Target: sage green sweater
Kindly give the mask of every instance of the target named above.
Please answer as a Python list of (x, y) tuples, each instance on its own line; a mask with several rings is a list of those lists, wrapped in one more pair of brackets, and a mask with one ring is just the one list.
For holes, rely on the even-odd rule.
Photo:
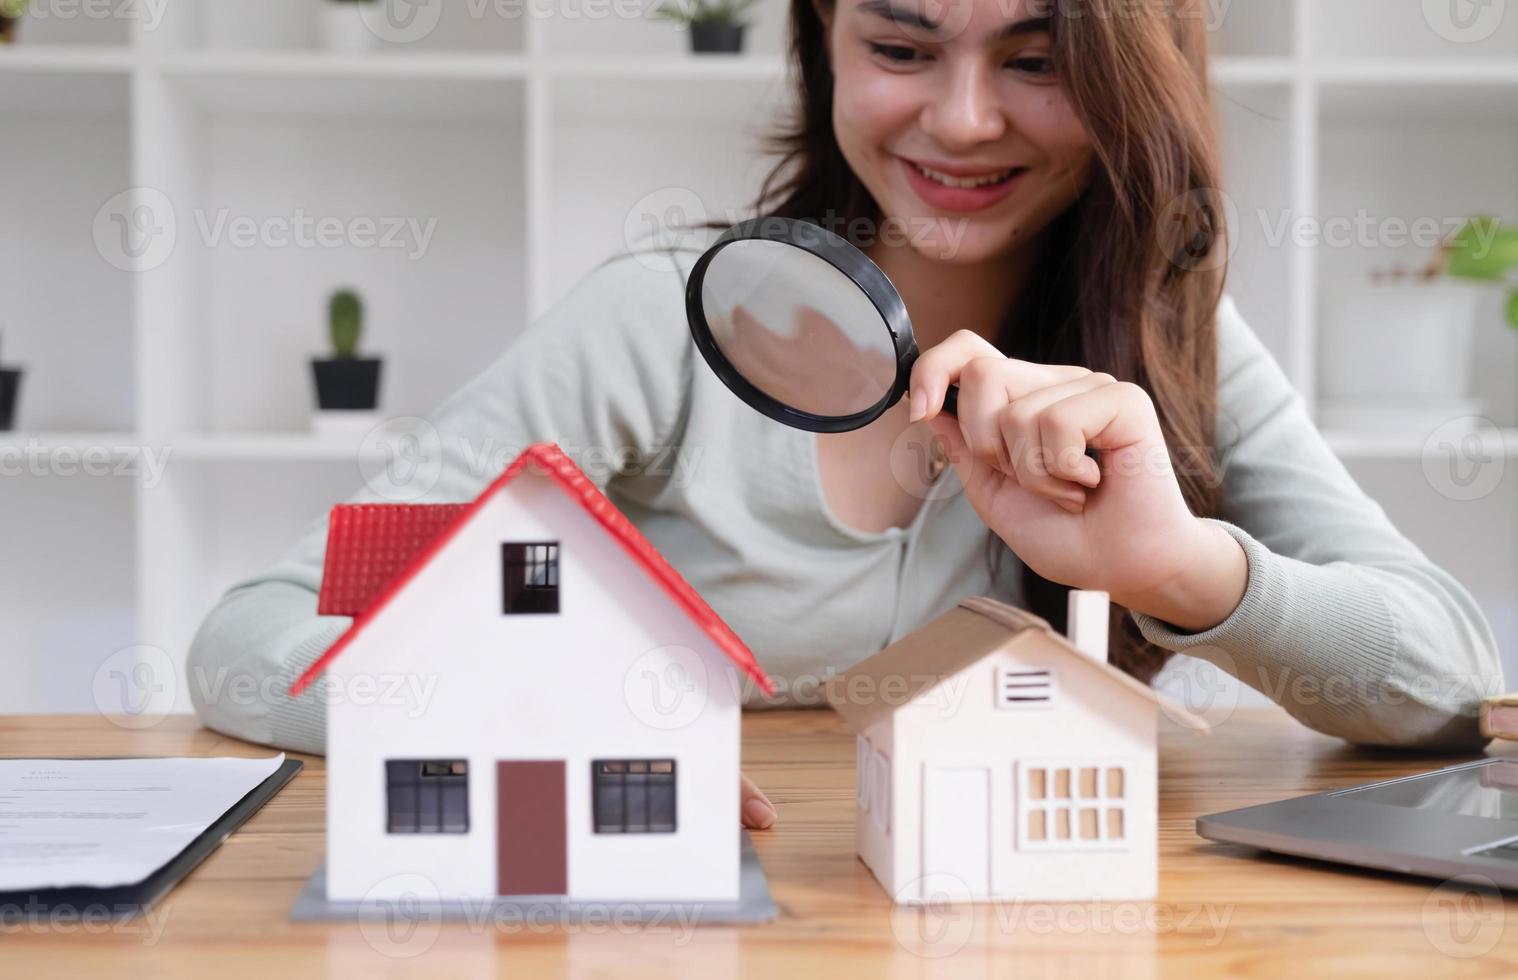
[[(1020, 568), (1008, 559), (993, 585), (986, 563), (986, 531), (948, 468), (910, 526), (865, 534), (840, 523), (827, 506), (819, 480), (815, 436), (771, 421), (744, 405), (709, 371), (690, 341), (683, 305), (684, 282), (699, 252), (620, 255), (592, 272), (508, 346), (500, 358), (430, 415), (442, 468), (421, 501), (471, 500), (520, 449), (540, 440), (558, 442), (749, 645), (780, 688), (775, 700), (750, 690), (749, 704), (823, 704), (817, 685), (976, 593), (1018, 603)], [(1225, 463), (1221, 524), (1244, 546), (1250, 570), (1246, 594), (1234, 613), (1212, 630), (1188, 635), (1146, 616), (1134, 617), (1151, 642), (1210, 661), (1273, 698), (1307, 726), (1358, 743), (1474, 749), (1482, 743), (1474, 717), (1477, 700), (1502, 688), (1501, 670), (1492, 632), (1469, 593), (1400, 534), (1348, 474), (1308, 419), (1297, 393), (1227, 299), (1219, 308), (1219, 442)], [(238, 737), (294, 750), (322, 751), (325, 711), (316, 686), (292, 700), (286, 688), (344, 631), (349, 620), (315, 614), (327, 530), (324, 516), (277, 563), (233, 586), (209, 613), (188, 652), (190, 696), (205, 725)], [(383, 500), (365, 485), (350, 500)]]

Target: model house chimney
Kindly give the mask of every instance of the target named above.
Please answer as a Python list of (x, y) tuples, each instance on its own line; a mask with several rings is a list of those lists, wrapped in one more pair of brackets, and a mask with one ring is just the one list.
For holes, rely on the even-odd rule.
[(1067, 636), (1070, 643), (1087, 656), (1098, 662), (1106, 663), (1108, 658), (1109, 596), (1106, 591), (1085, 591), (1072, 589), (1068, 595), (1067, 618)]

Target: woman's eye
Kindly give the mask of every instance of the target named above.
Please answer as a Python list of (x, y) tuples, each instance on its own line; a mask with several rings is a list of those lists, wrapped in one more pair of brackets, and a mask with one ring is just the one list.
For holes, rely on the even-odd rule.
[(1043, 57), (1024, 57), (1011, 60), (1008, 64), (1017, 70), (1026, 74), (1038, 76), (1051, 76), (1055, 73), (1052, 59)]
[(919, 53), (914, 49), (906, 46), (872, 43), (868, 43), (872, 53), (881, 56), (894, 63), (903, 64), (911, 64)]

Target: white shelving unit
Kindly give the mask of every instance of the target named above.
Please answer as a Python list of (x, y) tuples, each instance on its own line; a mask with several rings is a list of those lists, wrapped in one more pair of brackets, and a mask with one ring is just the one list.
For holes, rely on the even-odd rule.
[[(358, 287), (370, 309), (365, 347), (386, 355), (385, 414), (422, 415), (472, 375), (591, 268), (672, 207), (720, 218), (742, 213), (770, 163), (755, 152), (768, 120), (786, 107), (783, 0), (764, 0), (742, 56), (693, 57), (670, 26), (612, 17), (500, 17), (496, 5), (442, 4), (442, 19), (426, 36), (355, 55), (320, 51), (317, 0), (172, 0), (161, 24), (118, 18), (23, 22), (21, 44), (0, 51), (0, 181), (0, 312), (7, 360), (27, 365), (20, 432), (0, 436), (0, 461), (42, 458), (41, 471), (0, 477), (0, 529), (17, 560), (0, 568), (0, 642), (11, 676), (0, 711), (114, 709), (143, 695), (119, 676), (120, 650), (148, 644), (179, 664), (198, 620), (223, 589), (277, 557), (313, 519), (360, 484), (353, 444), (308, 432), (309, 358), (324, 346), (323, 299), (338, 284)], [(1315, 388), (1320, 280), (1361, 269), (1385, 256), (1276, 243), (1269, 230), (1282, 219), (1340, 214), (1368, 205), (1410, 214), (1518, 213), (1518, 17), (1478, 38), (1430, 25), (1416, 0), (1234, 0), (1216, 34), (1214, 80), (1239, 222), (1231, 288), (1243, 311), (1311, 403)], [(1417, 541), (1478, 592), (1510, 657), (1518, 650), (1518, 475), (1474, 503), (1443, 498), (1423, 475), (1425, 432), (1329, 434), (1355, 474)], [(1482, 445), (1518, 469), (1518, 345), (1493, 316), (1476, 382), (1500, 429)], [(295, 223), (300, 217), (343, 223), (343, 247), (237, 241), (238, 221)], [(158, 227), (171, 214), (173, 250), (134, 256), (123, 251), (123, 221)], [(353, 221), (416, 221), (397, 248), (360, 247)], [(188, 709), (183, 678), (156, 678), (155, 699)], [(156, 482), (131, 473), (143, 448), (169, 458)], [(110, 474), (78, 475), (65, 462), (108, 459)]]

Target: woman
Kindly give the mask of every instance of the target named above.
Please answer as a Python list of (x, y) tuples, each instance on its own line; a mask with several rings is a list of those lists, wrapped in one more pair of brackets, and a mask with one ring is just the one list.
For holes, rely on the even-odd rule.
[[(786, 156), (763, 188), (755, 210), (821, 222), (854, 238), (899, 286), (923, 349), (907, 397), (870, 428), (820, 437), (776, 425), (737, 401), (693, 354), (682, 310), (684, 280), (705, 238), (657, 263), (644, 253), (606, 262), (523, 334), (501, 360), (430, 416), (442, 450), (442, 475), (425, 500), (470, 500), (517, 447), (557, 440), (746, 640), (781, 687), (780, 703), (816, 703), (815, 684), (941, 613), (967, 594), (992, 594), (1062, 623), (1065, 587), (1108, 590), (1115, 601), (1114, 661), (1147, 682), (1175, 650), (1207, 658), (1272, 696), (1309, 727), (1359, 743), (1473, 749), (1481, 743), (1472, 714), (1477, 697), (1502, 685), (1493, 635), (1468, 593), (1401, 536), (1334, 459), (1282, 374), (1222, 294), (1225, 244), (1213, 218), (1221, 169), (1208, 101), (1201, 17), (1176, 2), (972, 0), (947, 7), (921, 0), (793, 0), (790, 44), (802, 88), (800, 115), (778, 141)], [(282, 692), (348, 625), (314, 613), (326, 528), (320, 521), (280, 564), (231, 590), (210, 614), (191, 651), (192, 696), (207, 725), (247, 738), (318, 752), (324, 740), (322, 703)], [(935, 435), (953, 460), (953, 474), (914, 467)], [(768, 826), (774, 809), (745, 780), (745, 822)], [(231, 684), (194, 682), (251, 674), (262, 698), (233, 700)], [(961, 386), (957, 419), (939, 412), (949, 383)]]

